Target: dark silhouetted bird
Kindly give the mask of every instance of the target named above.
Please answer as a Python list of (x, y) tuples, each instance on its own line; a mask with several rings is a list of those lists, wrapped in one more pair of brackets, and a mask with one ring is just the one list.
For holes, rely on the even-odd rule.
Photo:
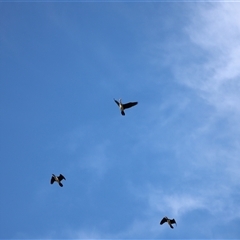
[(61, 182), (63, 179), (66, 180), (64, 176), (63, 176), (61, 173), (58, 177), (53, 174), (52, 173), (52, 177), (50, 182), (52, 185), (55, 181), (59, 183), (58, 184), (62, 187), (63, 187), (63, 184)]
[(125, 114), (124, 110), (128, 108), (130, 108), (138, 104), (138, 102), (131, 102), (124, 104), (120, 101), (122, 100), (120, 98), (118, 103), (118, 101), (114, 99), (114, 100), (119, 107), (122, 115), (126, 115)]
[(166, 221), (172, 229), (173, 228), (172, 224), (176, 224), (177, 225), (176, 221), (174, 220), (176, 219), (169, 219), (169, 218), (165, 216), (160, 222), (160, 225), (164, 224)]

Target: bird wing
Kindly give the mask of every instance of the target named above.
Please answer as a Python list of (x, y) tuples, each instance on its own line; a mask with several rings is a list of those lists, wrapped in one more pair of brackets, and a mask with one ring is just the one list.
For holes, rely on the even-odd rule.
[(176, 219), (173, 219), (169, 221), (171, 222), (169, 223), (173, 224), (177, 224), (175, 220)]
[(50, 183), (53, 184), (55, 180), (54, 177), (52, 177)]
[(130, 103), (123, 104), (123, 108), (125, 109), (130, 108), (138, 104), (138, 102), (128, 102)]
[(59, 181), (62, 181), (60, 180), (65, 179), (66, 180), (64, 176), (61, 174), (58, 176)]
[(165, 217), (161, 220), (160, 225), (161, 225), (165, 223), (166, 221), (167, 223), (167, 218)]
[(119, 102), (118, 101), (114, 99), (114, 100), (119, 107)]

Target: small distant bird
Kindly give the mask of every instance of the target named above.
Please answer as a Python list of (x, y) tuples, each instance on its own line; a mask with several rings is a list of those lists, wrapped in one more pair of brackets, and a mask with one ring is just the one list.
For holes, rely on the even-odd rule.
[(128, 108), (130, 108), (138, 104), (138, 102), (131, 102), (124, 104), (120, 101), (122, 100), (120, 98), (118, 103), (118, 101), (114, 99), (114, 100), (119, 107), (122, 115), (124, 116), (125, 114), (124, 110)]
[(171, 225), (173, 224), (176, 224), (177, 225), (176, 221), (174, 220), (176, 219), (169, 219), (169, 218), (165, 216), (160, 222), (160, 225), (165, 224), (163, 223), (167, 222), (171, 228), (175, 228)]
[(63, 187), (63, 184), (61, 182), (63, 179), (66, 180), (64, 176), (63, 176), (61, 173), (58, 177), (53, 174), (52, 175), (51, 182), (49, 183), (53, 184), (55, 181), (59, 183), (58, 184), (62, 187)]

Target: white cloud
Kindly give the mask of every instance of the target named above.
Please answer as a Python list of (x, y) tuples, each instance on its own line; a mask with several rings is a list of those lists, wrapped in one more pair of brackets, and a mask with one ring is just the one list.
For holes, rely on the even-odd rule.
[(154, 190), (149, 196), (149, 204), (152, 208), (153, 209), (157, 210), (163, 214), (164, 216), (164, 213), (168, 213), (176, 218), (190, 211), (201, 208), (204, 206), (200, 197), (194, 197), (189, 194), (190, 195), (184, 194), (180, 194), (178, 193), (170, 195), (171, 194), (165, 194), (161, 191), (158, 191)]
[[(239, 189), (240, 174), (239, 147), (240, 143), (239, 139), (240, 91), (240, 23), (239, 19), (240, 11), (240, 5), (232, 3), (203, 4), (194, 7), (189, 24), (184, 31), (185, 37), (177, 43), (173, 42), (169, 49), (172, 62), (167, 60), (172, 65), (171, 69), (178, 83), (188, 87), (195, 92), (188, 99), (195, 101), (198, 95), (203, 100), (195, 105), (185, 99), (185, 103), (179, 112), (175, 112), (181, 104), (179, 100), (174, 106), (175, 115), (161, 114), (170, 107), (164, 101), (160, 106), (153, 106), (148, 111), (150, 130), (142, 131), (143, 140), (139, 143), (143, 148), (158, 149), (160, 154), (163, 150), (169, 150), (175, 153), (175, 165), (172, 169), (173, 178), (169, 177), (170, 171), (165, 174), (173, 185), (173, 189), (169, 190), (165, 187), (166, 181), (160, 177), (153, 182), (148, 182), (148, 186), (132, 192), (149, 206), (144, 211), (151, 216), (169, 213), (173, 217), (179, 218), (190, 215), (195, 210), (205, 210), (219, 226), (224, 219), (224, 224), (240, 217), (239, 196), (235, 194)], [(189, 112), (189, 115), (184, 115), (185, 124), (179, 124), (181, 114)], [(198, 114), (201, 119), (198, 123), (192, 116)], [(162, 162), (158, 167), (166, 168)], [(194, 120), (194, 128), (186, 126), (191, 125)], [(168, 141), (168, 134), (171, 135), (171, 141)], [(179, 179), (174, 180), (176, 174)], [(163, 100), (169, 102), (169, 98)], [(139, 187), (134, 185), (133, 189)], [(164, 136), (164, 140), (160, 136)]]
[[(239, 131), (240, 97), (239, 93), (240, 87), (240, 27), (239, 17), (240, 11), (240, 5), (237, 3), (214, 3), (212, 4), (200, 5), (199, 8), (193, 9), (193, 13), (191, 16), (189, 25), (186, 30), (190, 40), (189, 44), (197, 49), (195, 53), (199, 54), (199, 48), (202, 55), (204, 52), (205, 58), (200, 61), (195, 61), (187, 66), (180, 64), (179, 69), (176, 73), (176, 78), (182, 83), (195, 90), (208, 104), (212, 105), (214, 109), (207, 119), (203, 123), (194, 133), (196, 139), (202, 139), (203, 141), (200, 145), (203, 151), (208, 152), (211, 156), (207, 156), (208, 162), (212, 159), (215, 163), (221, 161), (222, 164), (220, 168), (229, 171), (228, 176), (232, 177), (231, 171), (236, 176), (234, 169), (240, 169), (240, 165), (237, 160), (239, 155)], [(220, 145), (218, 141), (225, 143)]]
[(236, 113), (240, 112), (239, 102), (240, 98), (239, 92), (240, 86), (240, 45), (239, 41), (240, 35), (240, 22), (238, 21), (240, 12), (240, 5), (232, 3), (215, 3), (202, 6), (196, 10), (193, 10), (192, 21), (186, 29), (186, 31), (190, 39), (190, 43), (203, 53), (204, 53), (204, 58), (203, 62), (197, 63), (190, 63), (188, 68), (192, 70), (182, 70), (178, 72), (180, 73), (184, 72), (184, 80), (177, 74), (178, 79), (196, 90), (211, 104), (219, 110), (232, 110)]

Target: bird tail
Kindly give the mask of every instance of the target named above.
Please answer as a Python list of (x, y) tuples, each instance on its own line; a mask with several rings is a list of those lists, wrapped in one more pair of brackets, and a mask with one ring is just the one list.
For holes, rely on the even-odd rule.
[(60, 181), (59, 184), (62, 188), (63, 186), (63, 185)]
[(124, 117), (125, 113), (124, 110), (123, 112), (122, 110), (121, 113)]

